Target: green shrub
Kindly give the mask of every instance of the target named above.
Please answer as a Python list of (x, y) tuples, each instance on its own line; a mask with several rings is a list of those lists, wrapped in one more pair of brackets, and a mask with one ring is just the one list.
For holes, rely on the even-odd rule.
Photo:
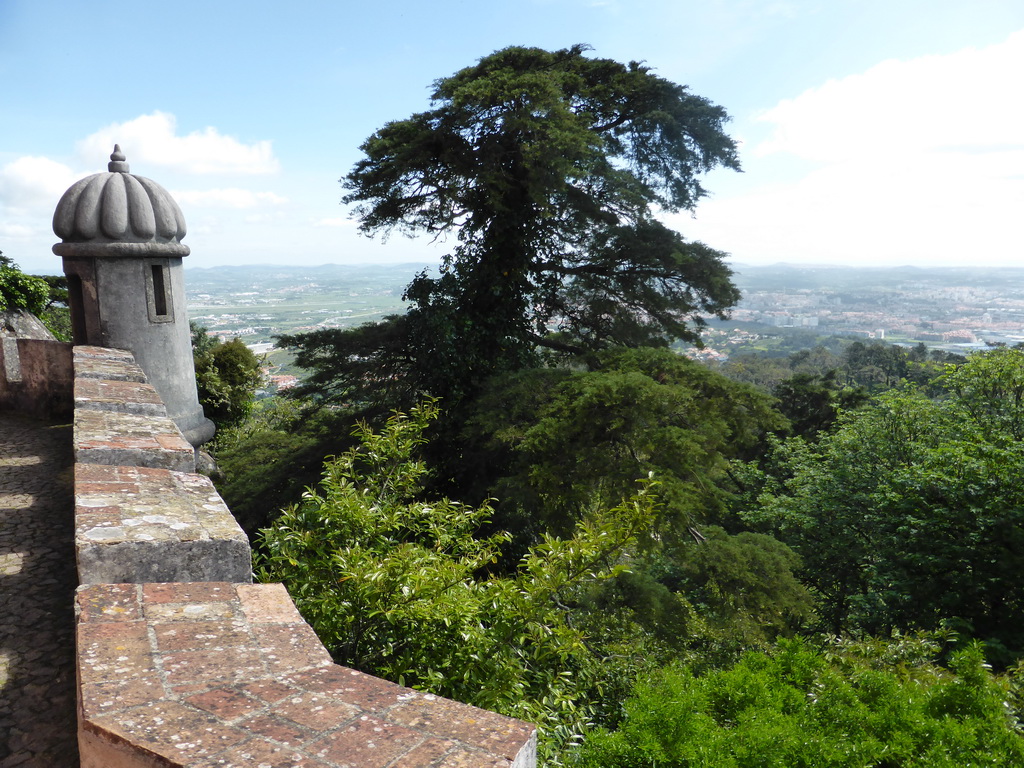
[(0, 311), (8, 310), (23, 309), (35, 315), (39, 315), (48, 304), (50, 297), (50, 288), (46, 281), (41, 278), (27, 275), (15, 266), (0, 265)]
[(926, 664), (912, 676), (899, 666), (878, 667), (849, 653), (834, 656), (813, 649), (798, 641), (782, 641), (774, 654), (750, 653), (732, 668), (698, 676), (685, 667), (666, 668), (637, 686), (632, 697), (625, 702), (623, 725), (616, 731), (597, 729), (587, 737), (578, 755), (579, 768), (849, 768), (955, 768), (1024, 765), (1024, 741), (1014, 729), (1019, 725), (1010, 708), (1008, 681), (993, 676), (985, 666), (980, 645), (973, 644), (952, 657), (950, 672)]
[(544, 751), (550, 754), (579, 736), (593, 717), (593, 698), (605, 671), (605, 658), (590, 646), (585, 635), (572, 621), (570, 608), (594, 582), (623, 572), (622, 555), (654, 518), (656, 506), (646, 485), (635, 497), (611, 509), (592, 510), (566, 539), (544, 536), (510, 575), (488, 575), (488, 569), (499, 557), (508, 534), (478, 535), (492, 513), (489, 504), (472, 507), (447, 499), (423, 499), (421, 485), (427, 467), (414, 456), (426, 426), (438, 410), (429, 402), (411, 410), (408, 416), (394, 414), (379, 434), (362, 425), (357, 431), (359, 446), (326, 463), (321, 483), (262, 532), (262, 554), (256, 562), (259, 579), (285, 582), (296, 604), (338, 662), (406, 685), (535, 722), (540, 726)]

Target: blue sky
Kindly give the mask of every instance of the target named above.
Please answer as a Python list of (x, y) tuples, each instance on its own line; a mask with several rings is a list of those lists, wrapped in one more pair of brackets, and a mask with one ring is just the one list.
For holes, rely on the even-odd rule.
[(339, 179), (359, 159), (359, 144), (385, 122), (428, 108), (429, 84), (508, 44), (560, 48), (587, 42), (597, 57), (646, 61), (656, 72), (725, 107), (733, 118), (728, 130), (740, 142), (744, 173), (714, 172), (705, 182), (713, 194), (695, 212), (668, 219), (682, 234), (730, 253), (734, 262), (1024, 266), (1024, 1), (1010, 0), (464, 0), (354, 2), (177, 1), (172, 3), (107, 0), (0, 0), (0, 250), (32, 272), (59, 272), (50, 218), (62, 192), (77, 178), (104, 170), (114, 141), (121, 143), (134, 173), (152, 178), (171, 191), (186, 214), (190, 267), (253, 263), (297, 264), (437, 261), (446, 245), (394, 237), (385, 243), (359, 236), (340, 201)]

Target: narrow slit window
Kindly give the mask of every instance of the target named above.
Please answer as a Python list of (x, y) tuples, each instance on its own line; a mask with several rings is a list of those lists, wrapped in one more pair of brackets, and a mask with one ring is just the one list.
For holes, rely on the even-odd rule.
[(148, 305), (151, 322), (173, 322), (173, 307), (170, 292), (171, 288), (168, 264), (156, 263), (149, 265), (149, 278), (147, 287), (148, 297)]
[(154, 304), (155, 314), (159, 316), (167, 315), (167, 300), (165, 282), (162, 265), (151, 265), (154, 291)]
[(80, 275), (73, 273), (67, 275), (68, 281), (69, 305), (71, 317), (73, 341), (77, 344), (89, 344), (85, 312), (83, 282)]

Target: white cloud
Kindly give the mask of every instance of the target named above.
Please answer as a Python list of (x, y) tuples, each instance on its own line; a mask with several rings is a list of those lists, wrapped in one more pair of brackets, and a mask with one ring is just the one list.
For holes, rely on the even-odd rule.
[(248, 175), (274, 173), (280, 168), (272, 150), (272, 142), (265, 140), (247, 144), (234, 137), (221, 134), (215, 127), (207, 127), (182, 136), (178, 135), (175, 115), (156, 111), (127, 121), (108, 125), (77, 143), (77, 150), (83, 161), (95, 165), (97, 157), (105, 157), (111, 153), (114, 144), (119, 144), (126, 155), (128, 162), (176, 169), (195, 174), (231, 173)]
[(71, 169), (62, 164), (44, 157), (24, 156), (9, 163), (0, 169), (0, 205), (18, 209), (27, 209), (41, 206), (54, 207), (62, 194), (78, 177)]
[(930, 56), (908, 61), (888, 60), (861, 74), (830, 82), (780, 103), (757, 118), (774, 126), (773, 136), (753, 150), (760, 155), (785, 151), (807, 159), (827, 162), (864, 157), (881, 159), (974, 147), (1024, 146), (1024, 103), (1018, 95), (1024, 86), (1024, 29), (1001, 44), (982, 49), (968, 49), (946, 56)]
[(739, 261), (841, 261), (854, 264), (949, 264), (1022, 263), (1018, 220), (1024, 207), (1024, 101), (1017, 96), (1024, 88), (1024, 34), (1021, 30), (997, 46), (905, 61), (886, 61), (861, 74), (830, 82), (778, 104), (758, 118), (772, 127), (770, 137), (754, 147), (746, 164), (746, 184), (755, 184), (788, 157), (799, 157), (813, 168), (796, 181), (763, 185), (746, 193), (701, 203), (696, 220), (673, 218), (683, 233), (730, 252)]
[[(49, 255), (54, 238), (51, 228), (53, 212), (62, 194), (78, 179), (88, 174), (105, 170), (105, 162), (115, 143), (120, 143), (135, 171), (166, 184), (165, 173), (178, 180), (178, 184), (192, 184), (182, 174), (202, 174), (219, 173), (223, 176), (205, 178), (213, 189), (190, 188), (171, 194), (186, 209), (186, 217), (224, 214), (225, 220), (208, 226), (227, 228), (242, 225), (243, 219), (234, 212), (262, 212), (282, 209), (289, 201), (280, 194), (228, 186), (227, 175), (269, 173), (279, 169), (269, 141), (246, 144), (211, 127), (179, 137), (173, 115), (157, 112), (124, 123), (107, 126), (76, 144), (85, 171), (77, 172), (60, 162), (44, 157), (23, 155), (0, 168), (0, 237), (8, 246), (0, 245), (26, 269), (51, 270), (53, 257)], [(202, 234), (202, 228), (191, 227), (190, 235)], [(147, 172), (146, 168), (159, 166), (164, 170)]]
[(236, 209), (240, 210), (266, 206), (277, 206), (287, 203), (287, 199), (272, 192), (259, 192), (238, 188), (220, 188), (218, 189), (177, 191), (172, 193), (172, 197), (178, 202), (188, 205)]
[(39, 234), (30, 227), (23, 225), (0, 222), (0, 236), (5, 239), (20, 240), (29, 238)]
[(272, 213), (259, 213), (249, 214), (243, 217), (243, 221), (248, 225), (257, 224), (268, 224), (268, 223), (281, 221), (284, 215), (280, 212), (276, 212)]

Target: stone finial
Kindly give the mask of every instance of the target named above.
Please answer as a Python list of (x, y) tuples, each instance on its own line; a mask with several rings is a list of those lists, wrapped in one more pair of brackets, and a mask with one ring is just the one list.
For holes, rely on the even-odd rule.
[(115, 144), (113, 153), (110, 156), (110, 163), (108, 163), (108, 172), (130, 173), (129, 165), (126, 161), (126, 157), (120, 148), (119, 144)]

